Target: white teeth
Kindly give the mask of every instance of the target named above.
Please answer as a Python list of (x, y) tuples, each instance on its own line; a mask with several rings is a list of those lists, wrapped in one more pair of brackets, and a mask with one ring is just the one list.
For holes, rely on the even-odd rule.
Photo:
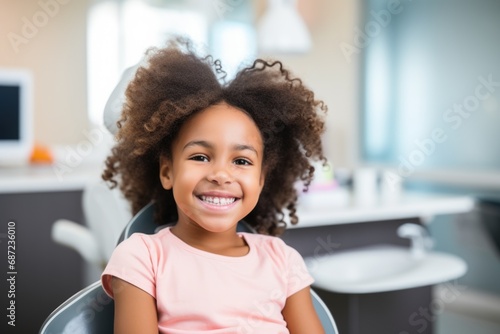
[(223, 206), (224, 205), (228, 205), (234, 202), (235, 200), (235, 198), (218, 197), (206, 196), (201, 196), (201, 199), (205, 202), (215, 205), (219, 205)]

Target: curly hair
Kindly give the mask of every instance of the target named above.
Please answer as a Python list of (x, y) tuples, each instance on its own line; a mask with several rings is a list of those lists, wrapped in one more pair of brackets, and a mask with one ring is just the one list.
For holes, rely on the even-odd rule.
[(313, 179), (314, 169), (310, 160), (320, 160), (326, 165), (321, 143), (321, 135), (325, 129), (323, 117), (328, 108), (322, 101), (316, 100), (312, 91), (305, 87), (300, 79), (292, 78), (290, 72), (284, 68), (281, 62), (258, 59), (250, 66), (239, 71), (231, 81), (225, 83), (225, 74), (218, 61), (209, 56), (201, 57), (196, 54), (188, 41), (174, 40), (169, 42), (165, 48), (148, 50), (146, 65), (139, 67), (134, 78), (127, 87), (122, 116), (118, 123), (117, 142), (106, 162), (106, 167), (101, 177), (113, 187), (118, 186), (131, 205), (133, 215), (152, 200), (155, 204), (155, 219), (160, 224), (177, 221), (177, 210), (172, 191), (163, 189), (159, 177), (160, 156), (171, 157), (171, 146), (183, 123), (194, 114), (215, 104), (224, 103), (245, 111), (253, 120), (261, 132), (264, 145), (263, 167), (266, 171), (264, 185), (256, 207), (243, 219), (260, 233), (274, 235), (281, 234), (286, 226), (285, 209), (292, 224), (298, 223), (296, 209), (298, 194), (297, 181), (301, 181), (305, 192)]

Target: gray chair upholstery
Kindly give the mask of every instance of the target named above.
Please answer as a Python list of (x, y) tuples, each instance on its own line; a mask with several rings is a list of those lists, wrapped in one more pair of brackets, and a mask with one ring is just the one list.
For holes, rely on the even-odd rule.
[(41, 334), (108, 334), (113, 333), (114, 317), (114, 304), (112, 299), (103, 291), (100, 281), (98, 281), (81, 290), (71, 297), (50, 314), (42, 326), (39, 332)]
[[(105, 293), (99, 281), (98, 281), (74, 295), (51, 313), (42, 326), (39, 334), (75, 334), (79, 333), (84, 334), (104, 334), (113, 333), (114, 304), (112, 299)], [(127, 225), (121, 235), (118, 243), (126, 239), (136, 232), (151, 234), (155, 233), (160, 227), (155, 223), (153, 218), (154, 212), (154, 206), (151, 202), (135, 215)], [(329, 310), (323, 302), (315, 292), (311, 289), (311, 295), (315, 309), (327, 334), (338, 334), (334, 320)], [(240, 232), (247, 232), (254, 233), (253, 228), (244, 222), (239, 222), (237, 229)]]

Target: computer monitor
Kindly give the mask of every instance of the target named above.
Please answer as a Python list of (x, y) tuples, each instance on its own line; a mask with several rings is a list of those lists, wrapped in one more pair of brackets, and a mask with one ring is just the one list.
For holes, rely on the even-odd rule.
[(20, 165), (28, 163), (30, 154), (33, 146), (33, 136), (32, 117), (33, 119), (32, 104), (33, 99), (32, 92), (33, 81), (31, 72), (23, 69), (14, 69), (0, 68), (0, 165)]

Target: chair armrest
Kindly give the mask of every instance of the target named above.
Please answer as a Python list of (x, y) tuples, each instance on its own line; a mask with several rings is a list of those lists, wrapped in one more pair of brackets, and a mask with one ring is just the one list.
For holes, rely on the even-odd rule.
[(88, 228), (74, 222), (63, 219), (59, 219), (53, 225), (51, 231), (51, 236), (54, 241), (60, 244), (76, 250), (87, 262), (100, 266), (103, 264), (103, 259), (99, 251), (99, 248), (96, 240)]

